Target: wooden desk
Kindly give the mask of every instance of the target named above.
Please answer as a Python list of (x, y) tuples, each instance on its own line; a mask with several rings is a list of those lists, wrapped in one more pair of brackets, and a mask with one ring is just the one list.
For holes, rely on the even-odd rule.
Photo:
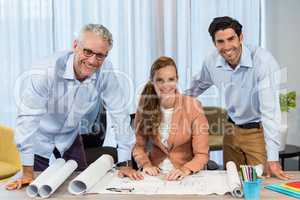
[[(71, 180), (77, 175), (75, 174), (66, 181), (49, 199), (52, 200), (75, 200), (79, 199), (102, 200), (160, 200), (179, 200), (183, 199), (188, 200), (195, 200), (218, 199), (223, 199), (221, 200), (230, 199), (236, 199), (228, 194), (223, 196), (211, 195), (204, 196), (190, 195), (183, 195), (185, 196), (177, 195), (134, 195), (117, 194), (113, 195), (109, 194), (92, 194), (81, 196), (73, 196), (67, 191), (68, 183)], [(31, 199), (26, 194), (25, 189), (20, 190), (16, 191), (8, 191), (3, 188), (0, 188), (0, 200), (22, 200)], [(276, 199), (284, 200), (291, 199), (295, 199), (285, 195), (265, 189), (263, 188), (261, 192), (261, 199), (267, 199), (271, 200)], [(287, 181), (281, 181), (274, 178), (270, 178), (263, 181), (263, 186), (273, 183), (282, 183)], [(286, 173), (294, 177), (292, 180), (300, 180), (300, 171), (290, 171)], [(40, 199), (39, 197), (34, 199)]]

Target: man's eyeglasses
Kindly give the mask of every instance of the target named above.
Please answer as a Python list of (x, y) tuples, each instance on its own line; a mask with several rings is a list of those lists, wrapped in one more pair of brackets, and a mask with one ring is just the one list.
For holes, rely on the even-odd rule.
[(83, 55), (87, 57), (92, 57), (94, 54), (96, 58), (98, 61), (103, 61), (107, 56), (107, 54), (97, 53), (93, 52), (92, 50), (87, 48), (83, 48)]

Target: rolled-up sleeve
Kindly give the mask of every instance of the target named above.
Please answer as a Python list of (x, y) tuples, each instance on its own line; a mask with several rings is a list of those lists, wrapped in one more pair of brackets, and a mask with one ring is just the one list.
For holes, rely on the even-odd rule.
[(38, 129), (41, 116), (47, 112), (48, 86), (47, 78), (45, 72), (41, 70), (39, 71), (35, 71), (36, 75), (30, 75), (27, 85), (24, 92), (20, 91), (20, 97), (17, 103), (18, 112), (16, 122), (15, 141), (18, 149), (20, 153), (22, 165), (27, 166), (33, 166), (34, 158), (34, 151), (35, 135)]
[(134, 125), (136, 132), (136, 142), (133, 151), (133, 156), (139, 167), (142, 167), (147, 164), (151, 164), (151, 162), (146, 151), (146, 148), (147, 136), (143, 135), (140, 130), (138, 130), (139, 125), (140, 121), (140, 113), (138, 112), (137, 111), (134, 123)]
[(263, 66), (259, 68), (259, 77), (258, 90), (260, 106), (259, 108), (261, 113), (262, 125), (263, 125), (265, 141), (266, 143), (267, 157), (268, 161), (278, 161), (279, 157), (280, 139), (280, 134), (279, 130), (281, 121), (281, 115), (279, 99), (280, 81), (280, 67), (270, 53), (264, 56), (264, 61), (261, 61)]
[(142, 134), (137, 134), (136, 137), (136, 143), (133, 150), (133, 156), (139, 167), (142, 167), (147, 164), (147, 165), (151, 165), (151, 162), (146, 151), (146, 137), (141, 135)]
[(213, 85), (213, 81), (211, 80), (211, 76), (205, 63), (204, 61), (202, 68), (200, 72), (193, 77), (190, 88), (184, 91), (184, 94), (188, 96), (191, 96), (196, 97), (203, 93), (206, 90)]
[(193, 159), (186, 163), (184, 166), (193, 172), (196, 172), (204, 168), (204, 165), (207, 163), (208, 159), (208, 152), (209, 148), (208, 143), (208, 128), (209, 128), (207, 119), (206, 118), (203, 110), (200, 104), (197, 103), (192, 104), (194, 105), (198, 105), (195, 109), (196, 113), (195, 117), (192, 123), (192, 147), (194, 156)]
[(123, 89), (122, 91), (121, 83), (112, 67), (108, 65), (101, 72), (101, 78), (100, 76), (101, 86), (101, 94), (100, 98), (104, 101), (107, 113), (107, 126), (106, 135), (104, 141), (103, 146), (109, 146), (117, 148), (118, 156), (118, 162), (122, 162), (124, 161), (131, 160), (131, 155), (133, 146), (135, 142), (135, 137), (133, 129), (130, 126), (130, 114), (128, 109), (129, 105), (125, 97)]

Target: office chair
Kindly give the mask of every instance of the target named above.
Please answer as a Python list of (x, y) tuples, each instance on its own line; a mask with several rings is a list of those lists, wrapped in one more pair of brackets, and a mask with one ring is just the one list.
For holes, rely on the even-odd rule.
[(19, 153), (14, 142), (14, 136), (13, 131), (11, 128), (1, 125), (0, 126), (0, 180), (8, 178), (14, 175), (19, 171), (21, 170), (21, 162), (20, 158)]

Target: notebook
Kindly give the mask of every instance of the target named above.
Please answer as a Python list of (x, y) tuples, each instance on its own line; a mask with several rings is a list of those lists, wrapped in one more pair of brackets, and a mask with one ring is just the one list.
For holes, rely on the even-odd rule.
[(284, 184), (285, 185), (291, 187), (295, 189), (300, 190), (300, 181), (294, 181), (296, 182), (292, 182)]
[(282, 184), (272, 184), (265, 187), (267, 189), (274, 191), (290, 196), (300, 199), (300, 181), (295, 181), (297, 182), (293, 182)]

